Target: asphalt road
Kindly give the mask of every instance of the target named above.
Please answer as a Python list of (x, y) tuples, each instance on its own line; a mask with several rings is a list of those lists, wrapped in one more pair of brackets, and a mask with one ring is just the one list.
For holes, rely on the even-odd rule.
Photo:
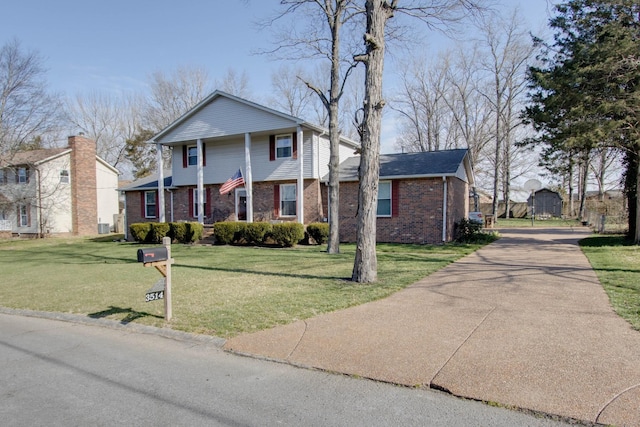
[(215, 340), (172, 339), (127, 328), (108, 328), (70, 322), (0, 313), (0, 423), (5, 426), (180, 426), (504, 426), (556, 426), (562, 423), (473, 401), (462, 400), (431, 390), (413, 389), (233, 355), (222, 351)]

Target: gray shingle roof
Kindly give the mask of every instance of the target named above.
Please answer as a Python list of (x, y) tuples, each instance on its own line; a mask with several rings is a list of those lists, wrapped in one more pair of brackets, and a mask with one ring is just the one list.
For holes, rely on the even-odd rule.
[[(157, 175), (154, 174), (144, 178), (139, 179), (125, 186), (118, 188), (119, 191), (136, 191), (153, 190), (158, 188), (158, 184)], [(164, 182), (164, 188), (172, 188), (172, 177), (168, 171), (165, 171)]]
[[(395, 177), (421, 177), (444, 176), (455, 175), (468, 152), (467, 148), (441, 151), (410, 153), (380, 155), (380, 179)], [(340, 181), (357, 181), (360, 158), (356, 157), (350, 157), (340, 164)], [(328, 181), (328, 175), (323, 178), (323, 181)]]

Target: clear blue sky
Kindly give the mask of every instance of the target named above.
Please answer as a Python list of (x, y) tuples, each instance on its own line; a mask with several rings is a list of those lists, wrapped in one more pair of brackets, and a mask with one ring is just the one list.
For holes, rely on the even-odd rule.
[[(138, 91), (144, 88), (150, 74), (158, 70), (171, 72), (181, 65), (200, 66), (208, 70), (212, 78), (222, 78), (229, 68), (247, 73), (251, 91), (258, 101), (270, 93), (270, 75), (281, 63), (270, 61), (264, 56), (251, 54), (258, 48), (269, 48), (269, 33), (258, 31), (255, 22), (271, 14), (278, 6), (278, 0), (154, 0), (113, 0), (98, 2), (90, 0), (11, 0), (2, 5), (0, 16), (0, 46), (15, 37), (21, 41), (23, 48), (38, 51), (45, 59), (51, 89), (71, 96), (92, 91)], [(549, 6), (547, 0), (498, 0), (507, 10), (519, 6), (531, 28), (536, 32), (547, 23)]]

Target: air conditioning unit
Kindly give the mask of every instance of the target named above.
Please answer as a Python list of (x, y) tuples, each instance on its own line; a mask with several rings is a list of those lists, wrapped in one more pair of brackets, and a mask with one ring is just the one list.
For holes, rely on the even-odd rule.
[(110, 232), (110, 224), (106, 223), (99, 223), (98, 226), (98, 233), (101, 234), (109, 234)]

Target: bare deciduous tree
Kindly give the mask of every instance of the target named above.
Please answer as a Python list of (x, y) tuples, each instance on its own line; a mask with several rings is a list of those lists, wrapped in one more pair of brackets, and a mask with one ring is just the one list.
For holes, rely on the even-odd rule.
[(48, 92), (45, 76), (46, 72), (41, 56), (36, 52), (24, 51), (19, 40), (15, 39), (0, 47), (0, 154), (6, 156), (19, 149), (37, 138), (41, 138), (56, 129), (59, 124), (60, 98)]
[(251, 95), (251, 91), (249, 87), (249, 79), (247, 74), (244, 70), (240, 75), (234, 68), (228, 68), (223, 78), (219, 79), (216, 79), (215, 84), (216, 88), (232, 95), (243, 98), (249, 98)]
[(367, 25), (364, 33), (365, 53), (356, 58), (365, 64), (365, 73), (364, 116), (361, 128), (362, 142), (362, 150), (359, 172), (358, 218), (356, 228), (356, 253), (352, 275), (352, 280), (356, 282), (371, 282), (377, 280), (376, 231), (376, 219), (379, 170), (380, 132), (382, 116), (382, 110), (385, 104), (382, 92), (384, 58), (386, 42), (385, 37), (385, 29), (389, 20), (397, 13), (403, 13), (432, 27), (441, 25), (448, 27), (468, 16), (469, 12), (478, 11), (481, 1), (461, 0), (402, 1), (398, 0), (367, 0), (365, 4)]
[(97, 154), (111, 165), (124, 171), (129, 168), (125, 154), (125, 141), (134, 135), (141, 119), (141, 101), (134, 96), (130, 97), (120, 97), (107, 93), (92, 92), (87, 94), (77, 94), (75, 98), (67, 101), (67, 111), (68, 119), (72, 126), (85, 133), (96, 142)]
[(160, 71), (154, 72), (151, 76), (150, 86), (151, 94), (145, 103), (143, 128), (160, 131), (187, 112), (199, 102), (203, 100), (212, 90), (209, 75), (205, 69), (196, 67), (180, 67), (168, 75)]
[[(329, 176), (329, 207), (330, 229), (327, 249), (327, 253), (339, 253), (339, 167), (340, 121), (339, 104), (344, 92), (346, 82), (355, 65), (352, 60), (353, 52), (348, 47), (351, 40), (347, 36), (348, 32), (344, 30), (345, 26), (353, 21), (361, 13), (354, 0), (280, 0), (284, 10), (268, 24), (272, 25), (279, 19), (293, 15), (304, 16), (303, 28), (298, 28), (289, 21), (286, 29), (276, 36), (278, 48), (268, 52), (280, 58), (300, 60), (304, 58), (329, 60), (330, 67), (328, 91), (324, 86), (316, 85), (311, 80), (303, 80), (308, 88), (317, 94), (328, 114), (330, 147)], [(349, 56), (342, 56), (344, 51), (348, 52)]]

